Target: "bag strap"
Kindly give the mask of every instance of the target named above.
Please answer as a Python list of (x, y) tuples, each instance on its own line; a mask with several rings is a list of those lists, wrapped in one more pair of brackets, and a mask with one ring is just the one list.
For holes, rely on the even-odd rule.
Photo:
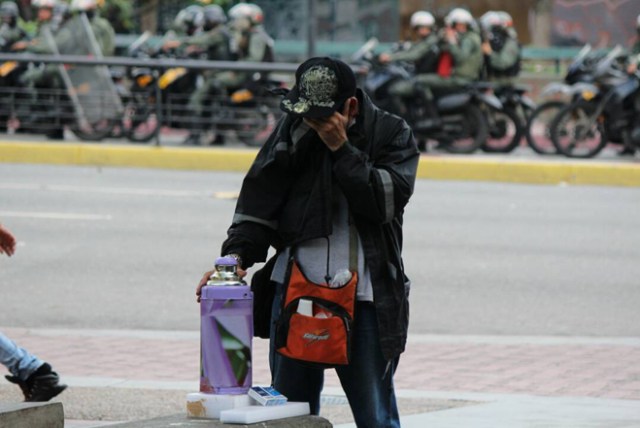
[(358, 234), (352, 217), (350, 214), (349, 219), (349, 266), (350, 270), (354, 272), (358, 272), (358, 244), (357, 246), (358, 238)]

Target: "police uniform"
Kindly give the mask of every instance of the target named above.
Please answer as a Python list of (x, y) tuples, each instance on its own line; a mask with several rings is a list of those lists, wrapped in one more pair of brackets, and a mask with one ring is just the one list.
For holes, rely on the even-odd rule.
[[(424, 74), (433, 72), (432, 57), (436, 56), (436, 50), (438, 42), (438, 36), (434, 33), (430, 33), (428, 36), (411, 45), (410, 49), (393, 53), (390, 56), (390, 61), (405, 61), (415, 64), (415, 69), (418, 76)], [(418, 78), (414, 78), (396, 82), (388, 89), (391, 96), (398, 97), (411, 97), (414, 93), (415, 83)]]
[[(267, 34), (262, 25), (255, 25), (238, 36), (238, 60), (252, 62), (272, 62), (274, 58), (273, 48), (274, 42), (272, 38)], [(234, 88), (241, 87), (251, 76), (254, 72), (246, 71), (228, 71), (220, 74), (218, 78), (222, 85), (227, 88)]]
[[(230, 54), (229, 50), (230, 42), (230, 38), (224, 26), (220, 25), (208, 31), (189, 37), (183, 41), (183, 45), (189, 46), (193, 46), (206, 53), (207, 60), (230, 60)], [(208, 96), (217, 89), (219, 90), (220, 84), (217, 77), (220, 73), (214, 70), (208, 70), (203, 73), (204, 80), (203, 84), (194, 91), (190, 97), (188, 106), (190, 110), (199, 117), (202, 113), (204, 104)]]
[(487, 57), (487, 63), (489, 78), (498, 84), (505, 85), (513, 84), (513, 81), (516, 76), (509, 72), (517, 64), (520, 59), (520, 46), (516, 39), (511, 37), (505, 33), (504, 43), (499, 49), (495, 49), (492, 45), (492, 51)]

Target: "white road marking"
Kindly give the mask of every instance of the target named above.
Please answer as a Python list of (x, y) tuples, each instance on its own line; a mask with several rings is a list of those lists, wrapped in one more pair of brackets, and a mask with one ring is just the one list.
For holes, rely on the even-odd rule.
[(37, 184), (7, 183), (0, 183), (0, 189), (13, 190), (41, 190), (97, 194), (96, 193), (120, 195), (152, 196), (175, 197), (213, 197), (219, 199), (236, 199), (238, 196), (238, 192), (226, 191), (215, 192), (213, 193), (202, 191), (179, 190), (142, 188), (98, 187), (77, 186), (63, 185)]
[(32, 218), (37, 219), (60, 220), (77, 220), (100, 221), (107, 221), (112, 220), (112, 216), (110, 215), (89, 214), (77, 213), (67, 213), (45, 212), (27, 212), (5, 211), (0, 211), (0, 218), (7, 218), (11, 217), (16, 218)]

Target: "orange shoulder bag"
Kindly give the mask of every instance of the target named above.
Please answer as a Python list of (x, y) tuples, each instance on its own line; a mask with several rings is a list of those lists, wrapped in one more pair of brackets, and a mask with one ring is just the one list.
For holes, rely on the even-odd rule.
[[(295, 249), (292, 249), (289, 265), (288, 279), (282, 303), (282, 312), (276, 327), (275, 345), (277, 352), (283, 355), (319, 367), (326, 368), (349, 364), (350, 359), (352, 330), (358, 278), (357, 267), (358, 250), (356, 244), (355, 227), (351, 224), (350, 229), (349, 246), (351, 279), (341, 287), (331, 288), (328, 283), (320, 284), (309, 281), (300, 268), (294, 257)], [(310, 302), (312, 309), (305, 314), (299, 307), (301, 301)]]

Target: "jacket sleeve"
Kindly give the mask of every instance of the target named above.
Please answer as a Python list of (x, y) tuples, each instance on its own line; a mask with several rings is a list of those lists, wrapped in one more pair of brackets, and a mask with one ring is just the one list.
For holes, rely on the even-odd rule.
[(403, 122), (395, 132), (378, 133), (380, 139), (376, 143), (373, 158), (348, 142), (333, 154), (333, 170), (337, 180), (347, 199), (352, 212), (379, 224), (389, 223), (402, 212), (410, 197), (413, 192), (419, 157), (419, 153), (411, 129)]
[(287, 169), (277, 158), (277, 153), (283, 143), (278, 139), (279, 133), (277, 129), (262, 147), (244, 179), (236, 207), (232, 223), (227, 232), (227, 238), (222, 245), (221, 254), (235, 253), (240, 255), (243, 261), (243, 267), (247, 268), (256, 263), (265, 261), (269, 247), (273, 245), (278, 227), (278, 215), (287, 195), (291, 182)]

